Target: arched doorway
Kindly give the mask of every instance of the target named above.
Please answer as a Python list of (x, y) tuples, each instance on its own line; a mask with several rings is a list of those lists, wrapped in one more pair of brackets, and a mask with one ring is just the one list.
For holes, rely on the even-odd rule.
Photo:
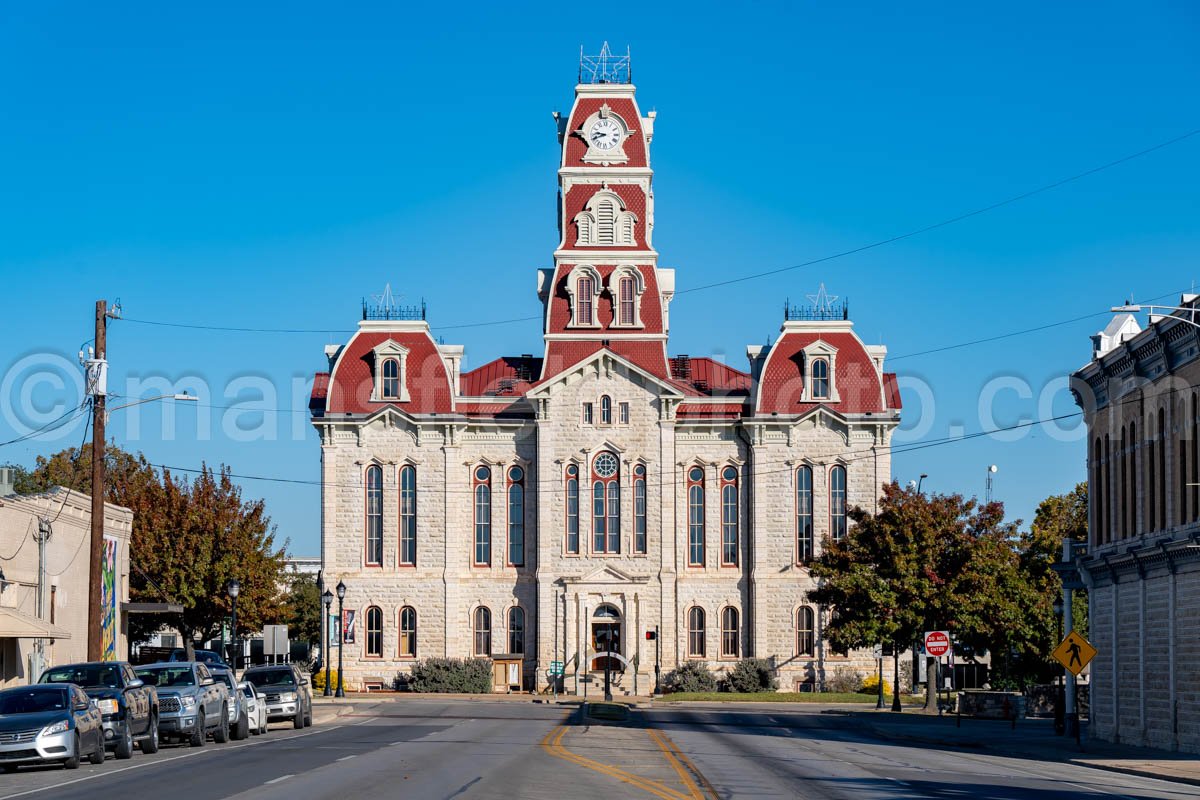
[[(620, 611), (612, 604), (600, 604), (593, 614), (591, 623), (592, 639), (592, 649), (597, 653), (613, 653), (623, 655), (622, 626)], [(623, 672), (624, 666), (619, 658), (605, 656), (598, 656), (592, 660), (591, 667), (592, 671), (603, 671), (606, 667), (615, 672)]]

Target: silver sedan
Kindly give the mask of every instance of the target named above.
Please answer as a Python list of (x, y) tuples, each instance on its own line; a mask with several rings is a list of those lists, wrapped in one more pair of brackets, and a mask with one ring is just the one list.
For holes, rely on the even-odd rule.
[(0, 771), (13, 772), (19, 765), (60, 762), (68, 769), (77, 768), (83, 755), (93, 764), (102, 764), (106, 756), (101, 712), (85, 693), (75, 684), (45, 683), (0, 691)]

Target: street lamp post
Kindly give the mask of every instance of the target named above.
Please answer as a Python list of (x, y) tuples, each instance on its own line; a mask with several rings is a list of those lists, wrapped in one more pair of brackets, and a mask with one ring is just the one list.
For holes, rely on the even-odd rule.
[(233, 662), (232, 666), (235, 673), (238, 667), (237, 610), (237, 599), (240, 592), (240, 582), (235, 578), (230, 580), (227, 586), (227, 592), (232, 602), (231, 637), (231, 645), (233, 656)]
[(342, 639), (339, 641), (338, 666), (338, 682), (335, 697), (340, 698), (344, 698), (343, 665), (343, 656), (345, 639), (345, 635), (342, 629), (344, 625), (344, 599), (346, 592), (346, 586), (340, 579), (336, 587), (336, 592), (339, 608), (339, 637)]
[(326, 589), (321, 596), (324, 607), (324, 621), (323, 628), (324, 632), (323, 653), (322, 657), (324, 662), (325, 670), (325, 676), (323, 692), (323, 696), (327, 697), (332, 695), (331, 685), (331, 666), (328, 654), (331, 633), (328, 622), (329, 614), (333, 598), (333, 593)]
[(605, 702), (612, 702), (613, 698), (611, 690), (611, 663), (612, 641), (613, 626), (610, 623), (607, 627), (605, 638), (607, 655), (605, 657), (604, 690), (604, 698)]
[(662, 689), (660, 676), (661, 670), (661, 648), (659, 626), (655, 625), (655, 662), (654, 671), (655, 675), (654, 696), (659, 698), (662, 694)]
[[(1056, 681), (1054, 724), (1055, 734), (1062, 736), (1065, 732), (1064, 693), (1062, 672), (1059, 671)], [(1056, 620), (1057, 634), (1056, 641), (1062, 641), (1062, 624), (1063, 602), (1061, 598), (1056, 598), (1053, 604), (1053, 609)]]

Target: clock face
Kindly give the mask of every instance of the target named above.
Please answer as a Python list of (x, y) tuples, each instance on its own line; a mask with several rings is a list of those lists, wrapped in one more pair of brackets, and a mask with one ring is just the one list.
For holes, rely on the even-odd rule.
[(619, 124), (611, 118), (600, 118), (592, 125), (587, 135), (589, 143), (595, 149), (607, 151), (617, 146), (621, 139), (622, 130)]

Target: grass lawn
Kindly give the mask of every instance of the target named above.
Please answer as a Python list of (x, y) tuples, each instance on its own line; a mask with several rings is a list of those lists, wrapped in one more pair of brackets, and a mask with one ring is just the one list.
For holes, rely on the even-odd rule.
[[(876, 696), (859, 693), (816, 693), (812, 692), (798, 693), (764, 691), (751, 693), (713, 692), (687, 692), (665, 694), (662, 701), (751, 702), (801, 703), (858, 703), (863, 704), (876, 702)], [(923, 699), (901, 696), (901, 704), (923, 703)], [(885, 698), (885, 703), (890, 707), (891, 699), (890, 695)]]

